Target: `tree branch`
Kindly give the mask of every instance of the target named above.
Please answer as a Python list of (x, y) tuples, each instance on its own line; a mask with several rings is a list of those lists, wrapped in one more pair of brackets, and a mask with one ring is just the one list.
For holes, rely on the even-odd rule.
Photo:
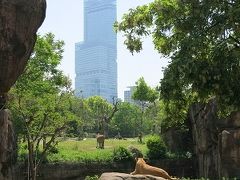
[(66, 128), (66, 124), (64, 124), (60, 127), (55, 129), (54, 133), (52, 135), (51, 139), (46, 143), (46, 147), (41, 154), (40, 158), (36, 166), (37, 167), (40, 165), (43, 160), (43, 158), (48, 150), (49, 150), (52, 144), (55, 140), (55, 139), (57, 136), (58, 135)]

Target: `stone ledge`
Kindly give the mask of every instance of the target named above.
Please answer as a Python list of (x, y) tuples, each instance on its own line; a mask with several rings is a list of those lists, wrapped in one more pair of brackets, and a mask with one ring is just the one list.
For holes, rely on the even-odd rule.
[(124, 173), (111, 172), (107, 172), (102, 174), (99, 180), (166, 180), (165, 178), (153, 176), (151, 175), (132, 175)]

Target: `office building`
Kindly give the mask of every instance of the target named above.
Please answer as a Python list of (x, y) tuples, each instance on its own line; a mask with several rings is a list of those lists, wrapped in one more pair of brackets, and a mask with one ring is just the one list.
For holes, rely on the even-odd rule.
[(125, 90), (124, 93), (124, 102), (130, 102), (128, 103), (139, 105), (140, 104), (139, 101), (133, 99), (132, 96), (136, 87), (137, 86), (131, 86), (127, 87), (128, 89), (129, 90)]
[(116, 34), (113, 29), (113, 24), (116, 20), (116, 0), (84, 0), (84, 41), (75, 44), (75, 71), (76, 75), (75, 82), (75, 91), (76, 95), (81, 96), (85, 98), (96, 95), (101, 96), (111, 102), (113, 98), (117, 98), (117, 61), (116, 63), (117, 55), (117, 38)]

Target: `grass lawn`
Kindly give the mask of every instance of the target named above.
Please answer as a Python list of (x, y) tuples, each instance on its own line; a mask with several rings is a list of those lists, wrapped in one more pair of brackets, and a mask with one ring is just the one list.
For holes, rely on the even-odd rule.
[(145, 144), (141, 144), (137, 142), (137, 137), (136, 139), (130, 138), (126, 140), (108, 139), (105, 140), (105, 149), (97, 149), (96, 146), (96, 139), (94, 138), (87, 138), (86, 140), (76, 141), (78, 140), (69, 139), (65, 141), (60, 141), (57, 146), (57, 148), (59, 152), (55, 154), (49, 154), (47, 159), (51, 162), (86, 162), (84, 163), (91, 162), (107, 162), (112, 161), (113, 149), (119, 147), (119, 146), (127, 148), (130, 146), (132, 146), (138, 149), (144, 154), (145, 154), (147, 149)]

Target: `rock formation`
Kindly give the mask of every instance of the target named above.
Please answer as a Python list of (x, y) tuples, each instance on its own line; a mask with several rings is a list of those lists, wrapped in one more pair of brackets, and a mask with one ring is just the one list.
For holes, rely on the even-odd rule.
[(190, 107), (189, 113), (189, 117), (191, 121), (194, 150), (197, 159), (198, 167), (199, 172), (198, 173), (199, 177), (206, 177), (215, 178), (218, 176), (219, 168), (219, 157), (218, 148), (217, 129), (216, 125), (217, 117), (217, 113), (216, 102), (214, 101), (209, 102), (211, 103), (206, 104), (202, 104), (198, 103), (194, 104)]
[(133, 175), (122, 173), (110, 172), (108, 173), (103, 173), (99, 179), (100, 180), (165, 180), (164, 178), (148, 175)]
[[(220, 127), (220, 125), (218, 125), (220, 130), (219, 137), (219, 144), (220, 164), (220, 168), (221, 176), (226, 177), (236, 177), (240, 178), (240, 127), (240, 112), (232, 112), (229, 117), (226, 120), (222, 120), (221, 125), (222, 126), (224, 127)], [(222, 124), (225, 123), (224, 125)]]
[(11, 87), (24, 70), (24, 69), (33, 49), (36, 39), (36, 33), (45, 18), (46, 4), (45, 0), (0, 0), (0, 70), (0, 179), (5, 180), (12, 179), (11, 173), (9, 173), (13, 163), (14, 151), (14, 135), (12, 125), (9, 114), (8, 110), (6, 110), (7, 93)]
[(228, 118), (221, 120), (217, 118), (217, 105), (215, 100), (211, 100), (208, 104), (200, 104), (200, 103), (192, 105), (189, 111), (189, 118), (191, 122), (193, 138), (194, 150), (197, 159), (198, 165), (198, 177), (207, 177), (211, 179), (215, 179), (223, 177), (233, 178), (236, 177), (240, 178), (240, 170), (239, 172), (240, 164), (240, 112), (232, 112)]

